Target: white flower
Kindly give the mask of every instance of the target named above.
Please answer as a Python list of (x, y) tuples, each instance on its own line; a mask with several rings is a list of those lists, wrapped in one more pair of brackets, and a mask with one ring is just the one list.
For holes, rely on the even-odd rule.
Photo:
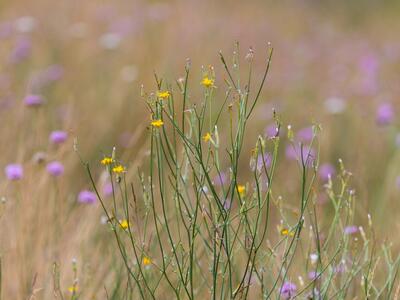
[(318, 254), (314, 253), (313, 253), (311, 254), (310, 255), (310, 259), (312, 264), (315, 264), (317, 262), (318, 258)]
[(108, 33), (104, 34), (100, 37), (99, 42), (100, 46), (106, 49), (111, 50), (116, 49), (120, 44), (122, 39), (120, 35), (115, 33)]
[(105, 224), (107, 224), (108, 220), (107, 216), (103, 215), (102, 217), (101, 215), (100, 222), (100, 223), (104, 225)]
[(346, 108), (346, 104), (344, 100), (342, 98), (336, 97), (331, 97), (326, 99), (324, 105), (327, 112), (331, 114), (338, 114), (342, 113), (345, 109)]
[(35, 29), (36, 22), (35, 18), (34, 18), (31, 16), (24, 16), (17, 19), (16, 19), (15, 23), (15, 27), (18, 32), (25, 33), (33, 31), (34, 27)]

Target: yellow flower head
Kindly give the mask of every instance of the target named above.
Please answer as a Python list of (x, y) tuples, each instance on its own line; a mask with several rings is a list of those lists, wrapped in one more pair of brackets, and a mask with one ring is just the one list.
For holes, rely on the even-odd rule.
[(115, 166), (112, 170), (113, 172), (119, 174), (125, 172), (125, 168), (121, 165), (119, 165)]
[(68, 289), (69, 292), (73, 294), (77, 292), (78, 290), (78, 286), (76, 285), (72, 285), (74, 286), (70, 286)]
[(170, 92), (168, 91), (158, 91), (157, 93), (157, 97), (163, 100), (168, 99), (170, 96)]
[(242, 198), (245, 194), (246, 192), (246, 187), (243, 185), (238, 185), (237, 188), (239, 194)]
[(204, 142), (207, 142), (211, 140), (211, 135), (208, 131), (202, 138)]
[(121, 220), (119, 223), (120, 227), (124, 230), (128, 229), (129, 225), (128, 220), (124, 219), (125, 220)]
[(210, 77), (207, 76), (203, 77), (203, 78), (201, 82), (202, 85), (208, 88), (209, 87), (215, 86), (214, 85), (214, 80), (209, 78)]
[(290, 231), (286, 228), (282, 228), (284, 229), (281, 229), (281, 235), (285, 236), (289, 236), (293, 237), (294, 236), (294, 232)]
[(153, 120), (151, 123), (152, 126), (155, 127), (159, 128), (160, 127), (164, 125), (164, 122), (160, 119), (156, 120)]
[(101, 164), (105, 165), (109, 165), (113, 163), (114, 162), (113, 158), (109, 157), (105, 157), (101, 160)]
[(144, 256), (142, 260), (142, 262), (144, 266), (147, 266), (151, 265), (152, 262), (150, 258), (146, 256)]

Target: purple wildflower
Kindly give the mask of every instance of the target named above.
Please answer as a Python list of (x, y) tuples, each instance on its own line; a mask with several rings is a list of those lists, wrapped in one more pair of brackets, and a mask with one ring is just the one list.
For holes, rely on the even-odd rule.
[(320, 275), (320, 273), (315, 271), (310, 271), (308, 274), (308, 278), (311, 280), (316, 280)]
[(227, 211), (229, 208), (230, 210), (231, 205), (231, 201), (228, 199), (223, 200), (221, 199), (222, 204), (224, 209)]
[(113, 188), (111, 182), (109, 182), (109, 181), (105, 183), (102, 188), (102, 192), (105, 197), (107, 197), (111, 196), (113, 192)]
[(382, 103), (378, 108), (376, 114), (376, 121), (378, 125), (382, 125), (382, 126), (391, 124), (393, 122), (394, 116), (394, 111), (392, 105), (389, 103)]
[(361, 92), (366, 95), (372, 95), (377, 93), (379, 87), (378, 84), (378, 76), (379, 62), (376, 56), (371, 54), (368, 54), (361, 57), (359, 64), (359, 68), (361, 75), (359, 86)]
[(268, 138), (272, 138), (278, 135), (279, 134), (278, 130), (278, 126), (277, 128), (276, 124), (272, 124), (265, 128), (265, 136)]
[(22, 165), (18, 164), (10, 164), (5, 167), (5, 172), (6, 176), (9, 180), (14, 181), (22, 179), (23, 175), (23, 169)]
[(303, 148), (299, 145), (294, 146), (292, 145), (288, 145), (285, 152), (287, 158), (293, 160), (299, 160), (301, 164), (303, 161), (304, 163), (307, 167), (311, 167), (316, 157), (314, 149), (310, 148), (309, 146), (303, 145)]
[(97, 201), (97, 197), (96, 194), (88, 190), (82, 190), (78, 195), (78, 202), (88, 204), (92, 204), (96, 202)]
[(45, 73), (47, 80), (51, 82), (60, 80), (63, 77), (64, 73), (64, 68), (60, 65), (56, 64), (48, 66), (45, 70)]
[(28, 58), (31, 54), (31, 40), (25, 37), (21, 38), (16, 41), (16, 44), (11, 54), (10, 61), (13, 63), (18, 63)]
[(354, 225), (349, 226), (345, 227), (344, 232), (347, 236), (348, 235), (354, 234), (358, 232), (358, 227)]
[(220, 174), (215, 176), (213, 180), (213, 183), (217, 186), (224, 186), (222, 185), (226, 184), (227, 180), (228, 180), (227, 176), (225, 172), (221, 172)]
[[(263, 155), (259, 154), (257, 158), (257, 162), (256, 166), (258, 171), (264, 170), (263, 169), (265, 163), (265, 167), (268, 168), (270, 167), (272, 160), (271, 156), (269, 153), (265, 152)], [(254, 166), (251, 168), (253, 172), (254, 170)]]
[(42, 97), (43, 96), (33, 94), (29, 94), (31, 95), (27, 95), (24, 99), (24, 102), (26, 106), (31, 107), (38, 107), (42, 105), (44, 101)]
[(308, 142), (312, 140), (314, 135), (312, 127), (307, 127), (302, 129), (297, 132), (297, 140), (301, 142)]
[(61, 176), (64, 172), (64, 167), (61, 163), (57, 161), (54, 161), (47, 164), (46, 168), (49, 174), (55, 177), (57, 177)]
[(374, 76), (377, 74), (379, 66), (379, 62), (376, 56), (372, 54), (368, 54), (363, 56), (362, 56), (359, 62), (359, 67), (361, 72), (365, 75), (370, 76)]
[(336, 171), (334, 166), (333, 165), (329, 163), (324, 163), (326, 164), (322, 164), (319, 169), (319, 177), (324, 181), (328, 181), (329, 179), (330, 178), (335, 175)]
[(39, 90), (47, 86), (52, 83), (61, 79), (64, 73), (64, 70), (62, 66), (58, 65), (51, 65), (46, 68), (42, 70), (35, 75), (32, 80), (32, 88), (36, 90)]
[(338, 264), (339, 265), (333, 267), (333, 272), (337, 274), (341, 274), (345, 272), (346, 270), (346, 265), (344, 261), (342, 261), (342, 262)]
[(292, 299), (295, 295), (297, 290), (297, 286), (294, 283), (287, 281), (282, 285), (280, 293), (283, 299), (287, 300)]
[(55, 131), (53, 131), (50, 133), (49, 140), (54, 144), (61, 144), (65, 142), (67, 140), (68, 136), (67, 132), (59, 130)]

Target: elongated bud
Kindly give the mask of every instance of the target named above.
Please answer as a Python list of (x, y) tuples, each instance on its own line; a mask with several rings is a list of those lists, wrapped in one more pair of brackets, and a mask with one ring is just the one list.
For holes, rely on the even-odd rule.
[(116, 155), (116, 147), (114, 146), (112, 151), (112, 155), (111, 156), (114, 162)]
[(294, 137), (294, 135), (291, 125), (288, 125), (287, 127), (288, 131), (287, 136), (290, 141), (293, 141)]
[(140, 92), (141, 97), (144, 97), (145, 95), (144, 89), (144, 85), (142, 84), (141, 83)]
[(219, 144), (220, 140), (219, 137), (218, 128), (216, 124), (215, 127), (215, 147), (218, 148), (219, 148)]

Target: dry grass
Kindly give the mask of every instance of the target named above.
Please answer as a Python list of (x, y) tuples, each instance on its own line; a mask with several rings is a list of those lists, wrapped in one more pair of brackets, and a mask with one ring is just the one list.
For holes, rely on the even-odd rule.
[[(355, 224), (367, 226), (367, 213), (372, 213), (377, 245), (388, 240), (395, 254), (399, 246), (395, 233), (400, 226), (396, 218), (400, 207), (397, 202), (400, 153), (395, 142), (400, 122), (397, 117), (390, 126), (377, 126), (375, 119), (377, 106), (389, 101), (397, 114), (400, 110), (398, 76), (400, 62), (399, 21), (395, 12), (399, 4), (389, 3), (384, 6), (366, 6), (363, 12), (347, 5), (274, 4), (257, 1), (247, 4), (222, 1), (185, 1), (155, 2), (135, 1), (128, 3), (64, 1), (56, 4), (52, 1), (1, 1), (0, 6), (0, 20), (6, 30), (9, 22), (13, 28), (9, 36), (0, 39), (0, 106), (1, 168), (14, 161), (23, 164), (25, 173), (22, 181), (10, 182), (1, 174), (0, 193), (4, 200), (0, 205), (0, 249), (2, 272), (1, 299), (54, 299), (53, 262), (60, 264), (61, 290), (69, 298), (68, 288), (73, 282), (72, 258), (76, 258), (83, 299), (105, 299), (104, 287), (110, 289), (122, 274), (123, 265), (107, 226), (101, 223), (103, 212), (99, 204), (84, 205), (77, 202), (77, 195), (81, 189), (90, 188), (90, 183), (73, 147), (76, 138), (81, 156), (92, 163), (98, 184), (102, 185), (99, 160), (116, 145), (119, 159), (128, 165), (127, 181), (137, 180), (139, 169), (146, 172), (150, 131), (148, 127), (150, 114), (141, 95), (141, 84), (148, 94), (157, 90), (154, 80), (154, 70), (172, 86), (184, 73), (186, 58), (190, 57), (192, 66), (191, 95), (195, 103), (201, 99), (201, 66), (215, 65), (217, 84), (215, 101), (223, 101), (226, 76), (218, 58), (218, 49), (231, 54), (235, 40), (240, 42), (244, 56), (249, 45), (255, 49), (254, 80), (259, 82), (264, 64), (266, 42), (271, 41), (275, 49), (273, 65), (266, 88), (250, 122), (243, 149), (244, 159), (239, 162), (241, 181), (245, 182), (252, 177), (248, 160), (258, 135), (264, 133), (264, 128), (273, 123), (272, 108), (276, 109), (285, 125), (291, 124), (295, 132), (315, 122), (321, 124), (323, 129), (320, 139), (321, 161), (336, 164), (340, 157), (353, 174), (352, 183), (357, 192)], [(298, 213), (296, 199), (300, 189), (297, 164), (285, 158), (285, 145), (279, 153), (281, 162), (276, 174), (276, 196), (282, 196), (291, 218)], [(368, 91), (363, 84), (365, 77), (359, 62), (366, 56), (371, 56), (378, 61), (379, 71), (369, 86), (377, 84), (376, 90)], [(40, 88), (34, 85), (40, 71), (52, 64), (62, 65), (64, 75), (58, 80)], [(46, 154), (46, 161), (59, 160), (66, 166), (63, 176), (55, 179), (46, 173), (45, 162), (37, 164), (33, 158), (39, 151)], [(17, 63), (10, 63), (10, 55), (21, 39), (31, 40), (32, 51), (27, 58)], [(114, 50), (104, 49), (99, 42), (103, 35), (114, 30), (119, 32), (122, 41)], [(325, 108), (325, 99), (336, 96), (344, 99), (347, 108), (340, 114), (330, 114)], [(28, 93), (41, 93), (47, 101), (43, 107), (35, 109), (25, 107), (22, 100)], [(26, 15), (34, 16), (36, 23), (32, 32), (22, 33), (15, 30), (15, 20)], [(67, 130), (69, 139), (61, 146), (51, 145), (48, 140), (49, 132), (58, 129)], [(228, 133), (229, 114), (225, 110), (222, 116), (221, 135)], [(321, 204), (316, 207), (322, 216), (331, 217), (332, 210)], [(316, 196), (324, 198), (322, 182), (318, 181), (315, 188)], [(274, 230), (280, 221), (280, 215), (271, 218)]]

